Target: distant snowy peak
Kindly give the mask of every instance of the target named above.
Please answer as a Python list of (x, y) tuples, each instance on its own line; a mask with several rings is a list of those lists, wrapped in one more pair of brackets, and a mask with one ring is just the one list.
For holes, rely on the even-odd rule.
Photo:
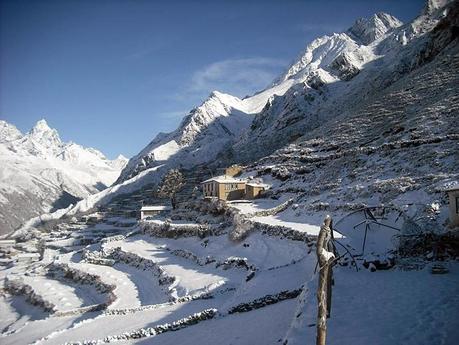
[(22, 134), (15, 126), (8, 123), (6, 121), (0, 120), (0, 143), (4, 143), (8, 142), (22, 138)]
[(351, 36), (365, 45), (371, 44), (373, 42), (383, 37), (385, 34), (393, 29), (400, 27), (403, 23), (393, 16), (386, 13), (380, 12), (367, 19), (363, 18), (357, 20), (354, 24), (348, 31)]
[(25, 136), (14, 126), (4, 121), (0, 121), (0, 143), (4, 144), (11, 151), (22, 156), (29, 156), (38, 157), (46, 159), (56, 158), (75, 166), (82, 166), (86, 165), (106, 169), (120, 170), (127, 162), (126, 158), (122, 157), (112, 161), (107, 159), (103, 153), (96, 149), (92, 148), (86, 148), (73, 142), (66, 143), (61, 141), (58, 131), (50, 127), (45, 119), (40, 119)]
[(114, 160), (109, 160), (99, 151), (93, 148), (86, 148), (73, 142), (62, 142), (57, 131), (49, 126), (45, 120), (39, 120), (26, 135), (22, 135), (15, 126), (9, 124), (4, 121), (0, 121), (0, 234), (11, 231), (29, 218), (60, 208), (64, 208), (81, 198), (85, 198), (111, 185), (118, 178), (121, 171), (127, 163), (127, 158), (120, 156)]
[(109, 162), (111, 167), (120, 171), (126, 166), (129, 160), (129, 159), (124, 156), (121, 153), (117, 158)]
[(61, 148), (62, 142), (56, 129), (53, 129), (49, 127), (45, 119), (43, 119), (38, 121), (28, 134), (28, 138), (33, 140), (38, 143), (42, 145), (46, 148), (55, 150)]

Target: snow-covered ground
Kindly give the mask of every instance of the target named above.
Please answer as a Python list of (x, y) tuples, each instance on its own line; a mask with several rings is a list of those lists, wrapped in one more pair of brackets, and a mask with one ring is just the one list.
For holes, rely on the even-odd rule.
[[(195, 237), (157, 238), (142, 233), (127, 237), (119, 236), (109, 240), (86, 246), (85, 251), (100, 253), (122, 252), (131, 257), (127, 261), (118, 255), (114, 265), (110, 266), (88, 263), (80, 249), (71, 242), (48, 242), (53, 248), (45, 250), (45, 265), (67, 265), (81, 276), (88, 274), (92, 277), (98, 277), (103, 284), (114, 286), (113, 293), (115, 300), (109, 304), (105, 312), (89, 311), (72, 315), (49, 314), (38, 309), (36, 315), (28, 317), (19, 315), (24, 311), (17, 308), (17, 301), (23, 297), (7, 295), (4, 300), (9, 310), (1, 320), (4, 328), (1, 338), (4, 344), (37, 342), (55, 344), (87, 340), (95, 340), (176, 321), (210, 308), (216, 308), (219, 314), (215, 320), (201, 322), (211, 322), (222, 328), (243, 323), (251, 317), (247, 316), (239, 317), (237, 313), (228, 315), (229, 310), (243, 303), (247, 303), (286, 291), (295, 291), (301, 288), (305, 277), (312, 275), (315, 261), (304, 242), (278, 239), (256, 233), (240, 243), (230, 242), (227, 234), (200, 239)], [(83, 306), (106, 302), (107, 294), (97, 293), (95, 286), (84, 280), (60, 279), (43, 275), (24, 275), (31, 267), (12, 267), (3, 272), (2, 276), (15, 277), (21, 272), (27, 284), (43, 299), (56, 305), (56, 311), (73, 310)], [(277, 317), (269, 316), (274, 322), (265, 336), (267, 340), (282, 336), (296, 305), (290, 297), (266, 308), (277, 311)], [(92, 236), (88, 230), (106, 231), (109, 236), (110, 224), (100, 223), (95, 226), (81, 227), (72, 233), (75, 237)], [(267, 319), (266, 313), (255, 310), (256, 318)], [(33, 272), (40, 272), (39, 263), (33, 265)], [(131, 233), (133, 228), (125, 228), (124, 233)], [(256, 331), (246, 339), (254, 339)], [(237, 338), (246, 336), (241, 333)], [(112, 223), (114, 218), (107, 218)]]
[[(105, 240), (75, 249), (74, 243), (49, 243), (53, 247), (45, 250), (45, 260), (30, 266), (14, 266), (2, 271), (2, 277), (22, 277), (38, 296), (56, 306), (56, 311), (72, 311), (82, 307), (106, 302), (110, 294), (98, 291), (92, 279), (98, 279), (106, 286), (113, 286), (114, 299), (105, 310), (80, 312), (73, 314), (50, 313), (25, 301), (23, 294), (15, 296), (8, 292), (1, 298), (2, 312), (0, 319), (2, 344), (32, 343), (39, 344), (58, 344), (88, 341), (113, 342), (118, 336), (120, 343), (194, 344), (198, 341), (204, 344), (226, 344), (283, 343), (286, 339), (290, 345), (314, 341), (315, 333), (316, 299), (315, 295), (317, 280), (315, 251), (306, 243), (254, 232), (240, 242), (232, 242), (226, 234), (202, 238), (194, 237), (161, 238), (134, 232), (135, 227), (117, 228), (118, 235), (112, 236), (111, 226), (102, 219), (99, 224), (79, 227), (71, 233), (75, 238), (90, 236), (96, 231), (110, 237)], [(328, 342), (332, 344), (345, 343), (362, 344), (425, 343), (452, 344), (459, 321), (455, 316), (458, 306), (459, 266), (454, 261), (447, 264), (451, 272), (444, 275), (430, 274), (430, 264), (419, 270), (405, 270), (400, 266), (384, 271), (369, 272), (361, 264), (363, 259), (358, 259), (360, 271), (351, 266), (335, 266), (332, 315), (328, 322)], [(382, 254), (392, 249), (391, 232), (379, 230), (379, 236), (369, 233), (367, 239), (373, 255)], [(159, 329), (214, 308), (217, 313), (209, 319), (182, 326), (174, 332), (151, 334), (150, 329)], [(50, 265), (66, 264), (81, 277), (89, 273), (89, 280), (68, 276), (36, 274)], [(340, 240), (352, 253), (357, 254), (362, 240), (362, 231), (344, 232)], [(249, 207), (245, 204), (247, 214), (270, 209), (282, 202), (261, 199)], [(90, 264), (86, 253), (116, 260), (113, 265)], [(363, 215), (357, 213), (337, 222), (340, 230), (347, 229)], [(383, 222), (403, 227), (399, 217), (393, 219), (391, 212)], [(289, 226), (289, 222), (278, 218), (279, 225)], [(108, 217), (106, 221), (113, 223), (114, 217)], [(379, 246), (370, 245), (377, 239)], [(43, 239), (50, 235), (42, 233)]]
[(36, 276), (25, 276), (22, 278), (25, 284), (30, 285), (34, 290), (38, 294), (55, 305), (57, 310), (64, 311), (75, 309), (86, 306), (102, 303), (104, 300), (104, 296), (96, 291), (91, 289), (88, 289), (83, 286), (69, 282), (65, 282), (43, 276), (38, 275)]
[[(335, 269), (331, 317), (327, 322), (327, 344), (413, 344), (438, 344), (451, 345), (456, 343), (459, 335), (459, 320), (458, 316), (459, 304), (459, 264), (455, 262), (449, 265), (450, 273), (443, 275), (433, 275), (427, 267), (421, 270), (409, 271), (394, 270), (377, 272), (361, 271), (345, 268)], [(306, 294), (297, 312), (300, 316), (295, 320), (287, 336), (288, 344), (315, 344), (315, 326), (317, 314), (316, 290), (317, 280), (315, 279), (307, 285), (310, 292)]]

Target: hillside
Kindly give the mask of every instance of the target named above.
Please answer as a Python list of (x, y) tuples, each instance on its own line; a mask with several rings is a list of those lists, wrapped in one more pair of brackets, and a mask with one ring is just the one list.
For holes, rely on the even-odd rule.
[[(233, 163), (251, 164), (255, 161), (285, 146), (288, 151), (289, 144), (306, 134), (313, 133), (317, 136), (330, 125), (340, 122), (344, 126), (349, 121), (346, 117), (358, 116), (360, 121), (364, 121), (366, 114), (362, 107), (377, 104), (390, 87), (405, 78), (407, 82), (424, 66), (428, 66), (444, 49), (454, 47), (457, 43), (455, 5), (449, 12), (444, 10), (442, 1), (428, 3), (422, 13), (411, 22), (404, 24), (388, 14), (380, 13), (368, 19), (358, 20), (347, 32), (321, 37), (311, 42), (297, 61), (268, 88), (250, 97), (241, 100), (235, 97), (215, 92), (200, 106), (193, 110), (185, 117), (177, 130), (168, 134), (160, 134), (137, 155), (131, 159), (117, 181), (113, 192), (107, 191), (90, 199), (77, 207), (73, 212), (108, 203), (110, 198), (159, 181), (166, 170), (175, 167), (191, 171), (198, 167), (202, 179), (217, 169)], [(358, 141), (360, 136), (367, 136), (370, 141), (371, 133), (356, 133), (356, 138), (349, 137), (338, 144), (337, 150), (344, 149), (349, 142)], [(392, 105), (401, 111), (410, 104), (408, 99), (401, 97)], [(427, 107), (431, 102), (441, 102), (441, 95), (424, 98)], [(372, 131), (384, 133), (391, 124), (378, 126), (378, 121)], [(436, 86), (424, 82), (425, 93), (432, 91), (434, 95)], [(457, 132), (454, 125), (447, 127), (450, 132)], [(452, 58), (452, 54), (443, 56), (443, 60)]]
[(359, 19), (347, 31), (318, 38), (309, 44), (297, 60), (271, 86), (252, 96), (242, 99), (214, 91), (203, 104), (189, 113), (175, 132), (168, 134), (160, 134), (144, 149), (130, 161), (117, 182), (125, 181), (143, 170), (166, 164), (170, 167), (179, 166), (186, 168), (211, 163), (216, 168), (235, 162), (249, 163), (268, 154), (295, 140), (306, 132), (315, 128), (370, 99), (402, 77), (423, 64), (419, 57), (428, 41), (424, 34), (430, 32), (443, 17), (442, 2), (432, 3), (424, 9), (423, 13), (410, 23), (404, 24), (389, 14), (379, 13), (367, 19)]

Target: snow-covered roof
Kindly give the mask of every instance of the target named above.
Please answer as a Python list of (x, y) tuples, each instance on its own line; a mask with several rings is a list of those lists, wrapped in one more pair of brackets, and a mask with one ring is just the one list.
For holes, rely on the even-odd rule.
[(40, 254), (38, 253), (22, 253), (17, 255), (17, 258), (36, 258), (40, 257)]
[(170, 206), (162, 205), (152, 205), (150, 206), (143, 206), (141, 209), (141, 211), (157, 211), (170, 210), (171, 208)]
[(16, 241), (14, 240), (10, 240), (6, 239), (4, 240), (0, 240), (0, 245), (12, 245), (16, 244)]
[(247, 183), (248, 186), (255, 187), (267, 188), (268, 186), (268, 185), (261, 183), (249, 182), (251, 183)]
[(445, 192), (454, 191), (459, 190), (459, 183), (457, 184), (456, 184), (444, 189)]
[(213, 177), (209, 179), (202, 182), (203, 183), (211, 182), (213, 181), (219, 183), (246, 183), (246, 181), (241, 179), (237, 179), (233, 177), (225, 175), (220, 175), (222, 176)]

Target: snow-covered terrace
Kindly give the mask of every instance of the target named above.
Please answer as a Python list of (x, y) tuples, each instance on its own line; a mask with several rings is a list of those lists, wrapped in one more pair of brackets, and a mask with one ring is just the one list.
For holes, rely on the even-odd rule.
[[(290, 207), (284, 211), (278, 213), (274, 215), (258, 216), (256, 214), (261, 211), (265, 211), (277, 207), (287, 200), (285, 198), (280, 200), (264, 199), (257, 199), (252, 202), (241, 201), (243, 202), (233, 201), (230, 205), (237, 209), (243, 214), (249, 216), (251, 221), (274, 226), (280, 226), (290, 228), (296, 231), (305, 232), (312, 236), (317, 236), (320, 230), (321, 225), (326, 214), (312, 215), (301, 214), (297, 212)], [(250, 215), (256, 215), (251, 217)]]

